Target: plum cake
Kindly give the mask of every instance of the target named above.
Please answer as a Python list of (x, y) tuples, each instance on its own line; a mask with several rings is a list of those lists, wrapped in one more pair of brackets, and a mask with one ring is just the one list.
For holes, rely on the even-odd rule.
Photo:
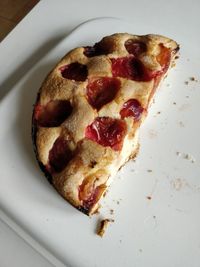
[(79, 47), (67, 53), (46, 78), (39, 90), (33, 113), (32, 124), (33, 141), (37, 159), (41, 168), (57, 191), (70, 203), (81, 211), (88, 215), (93, 214), (98, 208), (100, 199), (107, 189), (118, 170), (130, 159), (135, 157), (138, 151), (138, 131), (147, 114), (148, 109), (155, 92), (170, 69), (174, 64), (179, 47), (176, 42), (166, 37), (152, 34), (140, 36), (124, 33), (119, 33), (105, 37), (93, 46)]

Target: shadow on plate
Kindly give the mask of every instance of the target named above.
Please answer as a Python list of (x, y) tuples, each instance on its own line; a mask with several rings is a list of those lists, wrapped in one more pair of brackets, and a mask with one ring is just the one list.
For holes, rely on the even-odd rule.
[(4, 97), (7, 93), (11, 92), (10, 91), (25, 74), (40, 60), (56, 46), (65, 36), (62, 35), (47, 41), (36, 51), (27, 59), (11, 73), (7, 79), (0, 85), (0, 101), (2, 101)]

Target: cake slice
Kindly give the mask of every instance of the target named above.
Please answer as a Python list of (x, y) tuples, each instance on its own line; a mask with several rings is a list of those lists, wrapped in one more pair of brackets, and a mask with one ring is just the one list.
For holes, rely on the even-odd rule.
[(35, 150), (40, 166), (52, 184), (61, 195), (76, 208), (88, 215), (93, 214), (98, 208), (100, 199), (105, 192), (116, 173), (128, 160), (135, 157), (138, 151), (138, 131), (147, 114), (150, 104), (155, 92), (173, 64), (179, 48), (176, 42), (168, 38), (158, 35), (149, 35), (139, 36), (126, 33), (120, 33), (105, 37), (93, 46), (75, 48), (62, 59), (46, 78), (41, 87), (34, 107), (32, 125)]

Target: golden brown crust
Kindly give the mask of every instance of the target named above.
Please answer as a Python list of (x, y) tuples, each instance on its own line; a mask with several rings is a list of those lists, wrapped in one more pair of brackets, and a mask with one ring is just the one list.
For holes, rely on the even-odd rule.
[[(105, 116), (119, 119), (122, 106), (126, 101), (132, 98), (137, 99), (146, 110), (153, 95), (152, 93), (155, 88), (154, 80), (139, 82), (124, 78), (118, 78), (121, 83), (121, 87), (114, 99), (97, 111), (89, 104), (86, 95), (86, 88), (89, 80), (95, 79), (98, 77), (112, 77), (111, 62), (111, 58), (116, 58), (128, 56), (129, 54), (124, 45), (127, 40), (130, 39), (141, 41), (147, 45), (147, 51), (139, 56), (140, 61), (152, 71), (159, 71), (161, 67), (159, 63), (156, 59), (159, 53), (159, 43), (170, 49), (172, 56), (170, 66), (173, 63), (175, 54), (178, 49), (177, 43), (168, 38), (157, 35), (149, 35), (141, 36), (131, 35), (127, 33), (120, 33), (104, 37), (101, 43), (109, 49), (107, 55), (102, 55), (91, 57), (84, 56), (84, 48), (77, 48), (72, 50), (61, 60), (44, 81), (40, 90), (37, 105), (46, 105), (49, 101), (56, 100), (69, 100), (73, 108), (72, 114), (59, 126), (53, 127), (42, 127), (32, 124), (36, 129), (36, 147), (38, 159), (44, 166), (48, 165), (49, 157), (49, 153), (56, 139), (61, 135), (71, 143), (72, 149), (75, 153), (71, 160), (62, 171), (52, 174), (52, 182), (57, 191), (67, 200), (76, 207), (83, 210), (89, 214), (93, 213), (98, 207), (97, 201), (87, 209), (83, 206), (83, 202), (80, 198), (80, 188), (86, 178), (92, 175), (99, 178), (93, 180), (89, 186), (100, 189), (98, 199), (105, 191), (110, 182), (111, 177), (131, 158), (135, 157), (139, 148), (137, 139), (138, 133), (138, 128), (146, 116), (146, 112), (144, 112), (139, 122), (133, 123), (131, 118), (124, 119), (127, 126), (127, 131), (121, 151), (116, 151), (109, 147), (105, 147), (85, 138), (85, 128), (92, 123), (97, 116), (101, 117)], [(77, 81), (63, 78), (60, 69), (65, 65), (78, 62), (87, 66), (88, 73), (86, 81)]]

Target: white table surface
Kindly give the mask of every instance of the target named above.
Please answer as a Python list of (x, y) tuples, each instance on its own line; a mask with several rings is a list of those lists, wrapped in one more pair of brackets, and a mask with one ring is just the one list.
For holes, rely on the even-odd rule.
[[(75, 0), (71, 1), (63, 0), (42, 0), (17, 26), (0, 44), (0, 56), (1, 60), (0, 71), (0, 101), (13, 86), (33, 65), (51, 49), (76, 26), (82, 22), (92, 18), (98, 17), (111, 16), (123, 18), (133, 22), (136, 30), (141, 24), (144, 30), (146, 26), (146, 32), (155, 32), (157, 23), (162, 24), (163, 32), (168, 32), (169, 36), (173, 37), (174, 27), (178, 28), (177, 36), (186, 35), (194, 42), (194, 28), (200, 28), (199, 9), (199, 5), (198, 0), (192, 1), (189, 11), (188, 8), (188, 1), (165, 1), (125, 0), (121, 1), (111, 0), (91, 0), (79, 1)], [(0, 219), (0, 267), (13, 266), (17, 267), (30, 266), (53, 266), (33, 249)], [(147, 12), (152, 14), (152, 18), (148, 25), (143, 25), (143, 18)], [(163, 12), (163, 21), (157, 21), (156, 12)], [(193, 19), (186, 23), (188, 11)], [(16, 64), (12, 63), (18, 61), (18, 68), (16, 69)], [(173, 21), (176, 21), (176, 25), (174, 25)]]

